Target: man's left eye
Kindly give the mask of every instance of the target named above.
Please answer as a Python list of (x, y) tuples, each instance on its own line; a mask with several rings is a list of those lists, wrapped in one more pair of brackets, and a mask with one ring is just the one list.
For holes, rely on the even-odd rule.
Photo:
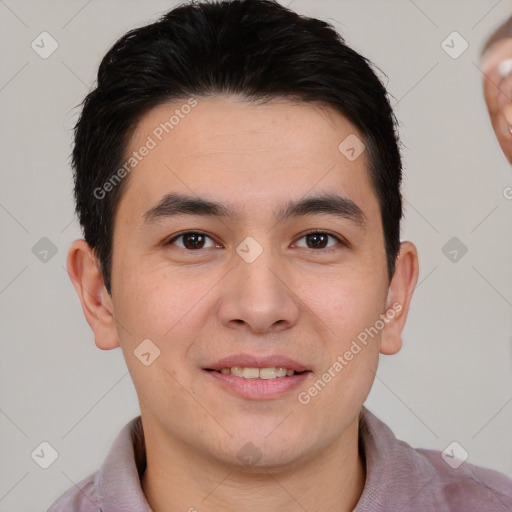
[[(343, 242), (336, 236), (326, 232), (320, 231), (314, 231), (302, 236), (299, 240), (305, 239), (306, 243), (306, 248), (317, 249), (322, 249), (329, 248)], [(329, 246), (329, 238), (336, 241)]]

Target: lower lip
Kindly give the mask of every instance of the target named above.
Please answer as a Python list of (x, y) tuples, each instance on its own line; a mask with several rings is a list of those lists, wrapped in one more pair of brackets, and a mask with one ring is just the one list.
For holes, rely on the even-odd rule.
[(210, 375), (212, 379), (230, 391), (244, 398), (251, 399), (273, 399), (290, 392), (299, 387), (309, 376), (312, 372), (305, 372), (291, 376), (269, 379), (248, 379), (230, 374), (223, 374), (219, 372), (202, 370)]

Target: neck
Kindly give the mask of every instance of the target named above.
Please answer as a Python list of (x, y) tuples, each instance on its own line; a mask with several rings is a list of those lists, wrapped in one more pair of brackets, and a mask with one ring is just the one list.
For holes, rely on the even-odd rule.
[(258, 502), (258, 509), (274, 512), (295, 512), (299, 510), (321, 510), (325, 512), (348, 512), (354, 509), (363, 491), (366, 476), (364, 460), (358, 450), (358, 418), (335, 442), (313, 457), (288, 467), (261, 468), (257, 470), (242, 468), (237, 464), (227, 465), (219, 462), (180, 443), (160, 436), (153, 436), (153, 431), (144, 424), (147, 462), (147, 467), (141, 479), (142, 488), (149, 504), (154, 512), (204, 512), (245, 512), (254, 511), (254, 503)]

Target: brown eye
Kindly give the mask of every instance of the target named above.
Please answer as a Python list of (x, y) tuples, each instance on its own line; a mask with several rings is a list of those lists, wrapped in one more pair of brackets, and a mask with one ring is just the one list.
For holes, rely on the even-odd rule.
[(169, 241), (169, 244), (173, 244), (183, 249), (192, 250), (197, 250), (205, 248), (205, 244), (208, 240), (211, 241), (210, 245), (207, 247), (214, 247), (215, 245), (214, 241), (211, 238), (200, 232), (187, 232), (181, 234)]
[[(304, 239), (306, 242), (306, 248), (315, 249), (323, 249), (332, 247), (341, 242), (339, 238), (329, 233), (320, 231), (316, 231), (308, 233), (299, 239), (300, 240)], [(329, 245), (329, 239), (335, 240), (333, 244)], [(299, 246), (304, 247), (303, 244)]]

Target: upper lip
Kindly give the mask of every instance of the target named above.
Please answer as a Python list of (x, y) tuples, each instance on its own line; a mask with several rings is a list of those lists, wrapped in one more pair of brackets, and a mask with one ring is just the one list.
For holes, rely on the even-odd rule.
[(291, 369), (297, 372), (310, 371), (305, 365), (294, 360), (286, 356), (280, 355), (255, 356), (250, 354), (241, 353), (243, 354), (233, 355), (220, 359), (213, 363), (205, 367), (205, 369), (218, 370), (225, 368), (237, 367), (256, 368), (269, 368), (273, 367)]

